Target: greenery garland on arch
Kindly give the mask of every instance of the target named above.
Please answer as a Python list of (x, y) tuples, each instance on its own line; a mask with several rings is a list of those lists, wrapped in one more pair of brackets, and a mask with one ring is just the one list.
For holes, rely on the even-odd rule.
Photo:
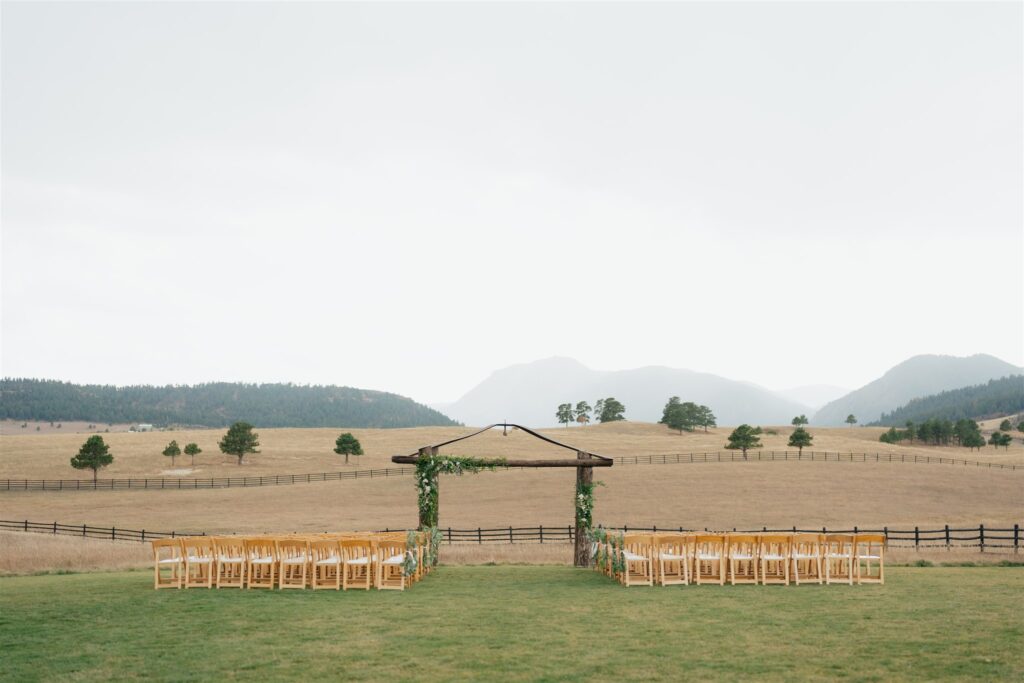
[(596, 481), (589, 483), (577, 482), (576, 490), (575, 503), (576, 518), (582, 523), (582, 527), (588, 535), (592, 535), (593, 523), (594, 495), (594, 490), (596, 486), (604, 486), (603, 482)]
[(487, 470), (492, 471), (505, 465), (506, 460), (502, 458), (484, 459), (465, 456), (439, 455), (421, 456), (417, 459), (415, 480), (418, 492), (418, 503), (420, 519), (430, 520), (429, 528), (435, 531), (438, 524), (438, 504), (439, 500), (437, 482), (438, 475), (443, 473), (459, 475)]

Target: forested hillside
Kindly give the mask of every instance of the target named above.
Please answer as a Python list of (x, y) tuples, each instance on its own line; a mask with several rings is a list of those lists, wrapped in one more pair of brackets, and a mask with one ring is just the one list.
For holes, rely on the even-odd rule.
[(5, 378), (0, 383), (0, 418), (20, 420), (79, 420), (100, 423), (144, 422), (160, 426), (172, 424), (222, 427), (238, 420), (245, 420), (259, 427), (341, 427), (386, 428), (452, 425), (456, 423), (437, 411), (396, 394), (335, 386), (300, 386), (289, 384), (210, 383), (192, 386), (134, 386), (78, 385), (59, 381)]
[(919, 423), (931, 418), (937, 418), (955, 421), (959, 419), (980, 419), (1024, 412), (1024, 375), (1014, 375), (998, 379), (991, 380), (986, 383), (943, 392), (934, 395), (917, 398), (890, 413), (885, 413), (876, 424), (886, 426), (902, 426), (908, 421)]

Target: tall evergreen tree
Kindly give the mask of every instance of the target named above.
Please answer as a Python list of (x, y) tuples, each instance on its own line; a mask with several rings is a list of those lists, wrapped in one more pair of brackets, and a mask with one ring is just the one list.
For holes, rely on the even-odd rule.
[(852, 414), (848, 415), (845, 421), (847, 424), (851, 426), (851, 427), (857, 423), (857, 421), (856, 417)]
[(802, 448), (812, 446), (813, 436), (801, 426), (798, 426), (790, 436), (788, 444), (789, 447), (797, 447), (800, 454), (802, 455)]
[(181, 454), (181, 450), (177, 444), (176, 440), (172, 440), (164, 450), (163, 449), (162, 455), (167, 456), (172, 458), (172, 467), (174, 467), (176, 457)]
[(231, 425), (225, 435), (218, 444), (220, 449), (223, 453), (233, 455), (238, 458), (238, 465), (242, 464), (244, 456), (249, 453), (256, 454), (260, 452), (255, 449), (259, 445), (258, 435), (253, 431), (254, 427), (247, 422), (239, 421)]
[(343, 433), (337, 438), (334, 452), (345, 457), (345, 464), (349, 464), (349, 455), (364, 455), (363, 450), (359, 441), (352, 433)]
[(70, 459), (71, 466), (77, 469), (89, 469), (93, 470), (94, 483), (96, 482), (98, 470), (112, 463), (114, 457), (109, 452), (109, 447), (100, 435), (95, 435), (88, 438), (86, 442), (82, 445), (77, 455)]
[(704, 429), (705, 434), (708, 430), (708, 427), (717, 427), (716, 418), (711, 408), (705, 405), (699, 405), (699, 417), (698, 422)]
[(184, 453), (191, 457), (191, 466), (194, 466), (194, 460), (195, 456), (202, 452), (201, 448), (195, 443), (188, 443), (184, 449)]
[(808, 419), (803, 413), (801, 415), (794, 417), (791, 423), (794, 426), (799, 427), (805, 425), (809, 423)]
[(762, 445), (758, 437), (761, 432), (759, 428), (753, 428), (747, 424), (740, 424), (728, 437), (728, 442), (725, 446), (726, 449), (742, 451), (744, 460), (747, 460), (747, 449), (760, 448)]
[(663, 408), (663, 413), (661, 418), (659, 421), (660, 424), (669, 424), (670, 416), (673, 411), (681, 405), (681, 400), (679, 396), (671, 396)]

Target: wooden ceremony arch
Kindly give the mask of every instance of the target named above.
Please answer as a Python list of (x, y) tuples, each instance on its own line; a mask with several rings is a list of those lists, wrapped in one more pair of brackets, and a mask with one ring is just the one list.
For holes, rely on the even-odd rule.
[[(593, 485), (593, 467), (611, 467), (614, 461), (610, 458), (598, 455), (555, 440), (523, 426), (510, 423), (496, 423), (469, 434), (437, 444), (421, 447), (417, 453), (409, 455), (396, 455), (392, 457), (392, 462), (404, 464), (417, 464), (420, 457), (438, 456), (440, 448), (471, 438), (495, 428), (515, 428), (543, 441), (576, 452), (576, 459), (546, 460), (531, 460), (481, 459), (482, 463), (495, 466), (532, 468), (571, 467), (576, 468), (576, 485), (578, 490), (581, 485)], [(575, 535), (574, 566), (585, 566), (590, 564), (590, 543), (586, 533), (587, 529), (580, 515), (579, 506), (575, 505)], [(436, 510), (434, 519), (425, 519), (421, 509), (419, 523), (421, 528), (437, 526)], [(437, 490), (438, 478), (435, 474), (429, 484)]]

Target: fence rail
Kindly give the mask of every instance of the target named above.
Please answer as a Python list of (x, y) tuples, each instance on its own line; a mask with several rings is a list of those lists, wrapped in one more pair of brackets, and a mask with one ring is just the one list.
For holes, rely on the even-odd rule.
[[(758, 529), (702, 529), (711, 532), (766, 533), (874, 533), (884, 534), (890, 547), (911, 549), (958, 548), (978, 548), (982, 552), (993, 549), (1019, 551), (1021, 542), (1020, 523), (1010, 528), (994, 528), (983, 525), (965, 528), (946, 525), (940, 529), (923, 529), (917, 526), (912, 529), (870, 528), (855, 527), (842, 529), (816, 528), (770, 528), (765, 526)], [(575, 527), (571, 525), (542, 525), (534, 527), (519, 527), (511, 525), (505, 527), (457, 529), (450, 527), (440, 529), (445, 544), (569, 543), (575, 541)], [(114, 527), (110, 528), (24, 520), (0, 520), (0, 531), (17, 531), (113, 540), (146, 542), (153, 539), (208, 535), (202, 532), (132, 530)], [(612, 531), (663, 533), (702, 531), (684, 526), (624, 526), (603, 526)], [(385, 532), (401, 530), (384, 529)]]
[[(13, 479), (0, 480), (0, 491), (60, 491), (140, 489), (145, 490), (173, 490), (257, 487), (354, 479), (408, 476), (414, 473), (415, 467), (395, 467), (362, 470), (238, 477), (184, 478), (70, 479), (47, 480)], [(801, 453), (797, 451), (751, 451), (744, 455), (733, 451), (717, 452), (661, 454), (613, 457), (615, 465), (666, 464), (688, 464), (720, 462), (772, 462), (783, 461), (806, 462), (866, 462), (938, 464), (1024, 471), (1024, 465), (997, 463), (933, 456), (897, 453), (853, 453), (810, 451)]]

